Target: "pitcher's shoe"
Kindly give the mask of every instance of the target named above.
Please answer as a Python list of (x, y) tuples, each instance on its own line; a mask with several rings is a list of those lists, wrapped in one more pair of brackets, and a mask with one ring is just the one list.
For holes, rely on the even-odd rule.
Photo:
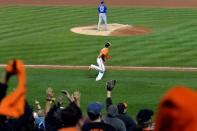
[(88, 70), (92, 70), (91, 65), (88, 67)]

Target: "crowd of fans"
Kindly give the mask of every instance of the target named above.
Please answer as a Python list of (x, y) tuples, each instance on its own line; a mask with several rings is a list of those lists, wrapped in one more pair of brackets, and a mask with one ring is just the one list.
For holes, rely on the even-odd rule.
[[(126, 102), (121, 102), (115, 105), (112, 100), (112, 92), (116, 84), (116, 80), (111, 80), (106, 83), (106, 101), (105, 105), (100, 102), (95, 102), (87, 104), (87, 116), (83, 115), (80, 106), (80, 91), (75, 91), (72, 95), (66, 90), (61, 91), (64, 96), (68, 99), (69, 104), (66, 106), (64, 106), (62, 97), (54, 98), (53, 89), (49, 87), (46, 92), (46, 104), (44, 108), (41, 107), (39, 101), (35, 101), (35, 107), (34, 109), (30, 106), (26, 100), (26, 76), (24, 64), (21, 60), (12, 60), (6, 66), (4, 74), (3, 79), (0, 84), (0, 131), (197, 131), (197, 93), (194, 91), (186, 87), (179, 87), (173, 88), (166, 93), (161, 101), (157, 112), (155, 116), (155, 120), (153, 120), (154, 112), (149, 109), (141, 109), (137, 114), (135, 119), (130, 116), (127, 112), (128, 106)], [(18, 81), (17, 86), (15, 90), (8, 94), (6, 92), (8, 88), (9, 79), (16, 75)], [(102, 111), (105, 107), (107, 113), (103, 115)]]

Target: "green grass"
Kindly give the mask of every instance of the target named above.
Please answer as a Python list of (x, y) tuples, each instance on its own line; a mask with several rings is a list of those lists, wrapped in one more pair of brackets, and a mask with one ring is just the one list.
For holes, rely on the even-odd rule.
[[(177, 85), (185, 85), (194, 89), (197, 89), (195, 80), (197, 79), (196, 73), (190, 72), (164, 72), (158, 71), (154, 72), (148, 71), (113, 71), (109, 70), (105, 75), (102, 81), (96, 82), (95, 79), (97, 73), (93, 71), (79, 70), (52, 70), (42, 69), (44, 70), (36, 69), (27, 69), (27, 82), (28, 92), (27, 97), (29, 102), (33, 105), (35, 99), (41, 101), (41, 105), (43, 106), (46, 98), (46, 91), (47, 87), (53, 87), (56, 97), (61, 95), (60, 90), (66, 89), (71, 92), (78, 90), (81, 92), (81, 105), (84, 112), (86, 111), (86, 107), (88, 103), (98, 101), (105, 103), (106, 93), (105, 82), (111, 79), (116, 79), (117, 81), (116, 88), (113, 90), (112, 95), (113, 102), (116, 104), (120, 102), (127, 102), (129, 106), (129, 113), (133, 115), (141, 108), (148, 108), (156, 110), (158, 104), (162, 95), (170, 88)], [(16, 81), (14, 78), (11, 82), (10, 87), (15, 87)], [(68, 102), (64, 99), (66, 104)]]
[[(107, 65), (138, 66), (168, 66), (191, 67), (197, 67), (197, 38), (197, 9), (152, 8), (145, 8), (113, 7), (109, 8), (108, 23), (117, 23), (148, 27), (153, 30), (149, 35), (122, 37), (112, 37), (88, 36), (76, 34), (69, 31), (71, 27), (87, 25), (97, 24), (97, 13), (95, 7), (52, 7), (14, 6), (0, 6), (0, 63), (6, 63), (9, 59), (18, 58), (24, 60), (26, 64), (47, 64), (70, 65), (88, 65), (95, 62), (99, 51), (103, 46), (106, 41), (110, 41), (113, 45), (110, 53), (112, 60), (107, 63)], [(162, 72), (140, 71), (108, 71), (101, 82), (95, 82), (96, 72), (92, 72), (75, 70), (28, 70), (28, 100), (33, 104), (34, 99), (41, 99), (43, 105), (45, 98), (45, 89), (50, 86), (54, 88), (56, 95), (61, 89), (68, 88), (69, 91), (80, 90), (82, 94), (82, 109), (84, 110), (88, 102), (93, 101), (100, 101), (104, 102), (106, 93), (104, 88), (106, 80), (114, 79), (118, 79), (117, 88), (113, 93), (113, 98), (114, 102), (125, 101), (129, 102), (129, 113), (134, 114), (141, 108), (147, 108), (156, 109), (161, 96), (167, 89), (174, 85), (181, 84), (196, 88), (196, 73), (188, 72)]]
[(27, 64), (51, 64), (74, 65), (88, 65), (91, 63), (95, 62), (95, 58), (105, 42), (110, 41), (113, 45), (111, 52), (113, 59), (109, 64), (110, 65), (150, 66), (182, 66), (197, 67), (196, 51), (197, 49), (196, 43), (197, 31), (197, 22), (196, 9), (176, 9), (154, 8), (143, 8), (113, 7), (109, 8), (108, 21), (110, 23), (120, 23), (147, 27), (153, 30), (150, 34), (142, 36), (120, 37), (111, 37), (89, 36), (75, 34), (69, 31), (71, 27), (96, 24), (97, 22), (97, 13), (95, 8), (91, 7), (36, 7), (10, 6), (6, 7), (2, 6), (0, 9), (0, 57), (1, 55), (0, 63), (4, 63), (8, 60), (15, 57), (23, 59)]

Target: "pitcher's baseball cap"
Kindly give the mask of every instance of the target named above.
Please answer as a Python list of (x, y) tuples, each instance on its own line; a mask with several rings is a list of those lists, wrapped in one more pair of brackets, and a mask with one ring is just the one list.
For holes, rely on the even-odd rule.
[(90, 103), (87, 108), (87, 112), (92, 113), (96, 115), (99, 115), (100, 114), (103, 107), (103, 105), (101, 103), (97, 102), (93, 103)]

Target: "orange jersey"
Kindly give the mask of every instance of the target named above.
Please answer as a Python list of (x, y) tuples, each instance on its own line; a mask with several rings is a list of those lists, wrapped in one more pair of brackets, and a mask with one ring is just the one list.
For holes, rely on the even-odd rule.
[(22, 61), (18, 60), (15, 61), (16, 67), (14, 67), (14, 61), (10, 61), (7, 66), (6, 68), (6, 72), (11, 73), (16, 73), (16, 74), (18, 78), (18, 84), (15, 90), (6, 96), (1, 100), (0, 107), (0, 115), (4, 115), (13, 118), (19, 118), (22, 114), (23, 116), (25, 108), (26, 91), (26, 77), (24, 63)]
[(68, 127), (66, 128), (62, 128), (57, 131), (81, 131), (75, 127)]
[(103, 48), (100, 52), (99, 56), (97, 57), (104, 59), (102, 60), (109, 59), (110, 59), (109, 53), (109, 49), (105, 47), (106, 48)]

